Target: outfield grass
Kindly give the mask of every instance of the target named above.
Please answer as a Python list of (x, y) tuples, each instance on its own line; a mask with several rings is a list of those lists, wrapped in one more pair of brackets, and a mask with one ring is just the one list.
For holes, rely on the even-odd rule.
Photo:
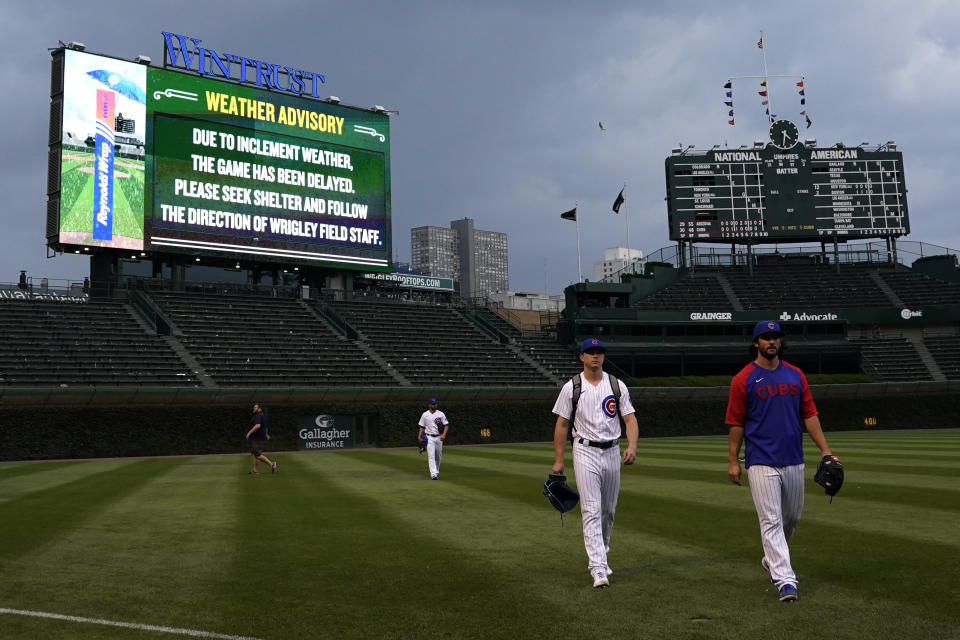
[[(446, 448), (440, 481), (429, 481), (425, 457), (412, 449), (277, 454), (278, 475), (246, 476), (248, 461), (242, 456), (3, 464), (0, 472), (0, 607), (181, 628), (264, 639), (321, 638), (946, 638), (960, 635), (955, 583), (960, 572), (960, 430), (909, 431), (828, 433), (832, 448), (847, 466), (847, 483), (832, 504), (808, 478), (807, 511), (791, 546), (801, 597), (794, 605), (780, 603), (760, 566), (759, 530), (747, 487), (735, 487), (726, 479), (726, 441), (718, 437), (642, 440), (637, 465), (625, 470), (610, 562), (614, 570), (611, 589), (594, 591), (588, 574), (577, 509), (564, 525), (539, 491), (553, 458), (550, 444)], [(1, 638), (173, 638), (165, 634), (0, 613)]]

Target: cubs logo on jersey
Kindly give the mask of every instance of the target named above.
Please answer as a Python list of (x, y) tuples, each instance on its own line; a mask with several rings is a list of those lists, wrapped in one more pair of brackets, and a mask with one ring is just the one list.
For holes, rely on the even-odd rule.
[(435, 418), (434, 419), (434, 423), (437, 427), (438, 429), (442, 430), (443, 428), (443, 420), (439, 416)]
[(616, 414), (616, 401), (614, 395), (610, 395), (603, 399), (602, 407), (604, 414), (608, 417), (614, 417)]

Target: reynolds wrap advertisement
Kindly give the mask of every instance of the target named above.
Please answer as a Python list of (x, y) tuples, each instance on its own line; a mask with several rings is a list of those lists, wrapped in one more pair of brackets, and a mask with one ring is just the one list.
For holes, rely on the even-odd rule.
[[(388, 269), (390, 251), (389, 122), (388, 115), (189, 73), (155, 68), (69, 50), (65, 52), (64, 121), (60, 239), (63, 244), (90, 245), (323, 265), (378, 271)], [(85, 114), (83, 118), (67, 120), (67, 113)]]
[(143, 65), (66, 50), (65, 55), (61, 166), (60, 226), (59, 237), (62, 244), (95, 246), (139, 250), (144, 249), (144, 139), (146, 124), (146, 69)]

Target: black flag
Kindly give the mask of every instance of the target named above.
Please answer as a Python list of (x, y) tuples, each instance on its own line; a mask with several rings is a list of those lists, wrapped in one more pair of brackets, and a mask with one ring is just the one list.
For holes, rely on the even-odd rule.
[(575, 206), (574, 208), (561, 214), (561, 218), (565, 220), (576, 221), (577, 219), (577, 210)]
[(619, 194), (618, 194), (612, 207), (612, 211), (618, 214), (621, 206), (625, 200), (623, 193), (623, 189), (622, 188)]

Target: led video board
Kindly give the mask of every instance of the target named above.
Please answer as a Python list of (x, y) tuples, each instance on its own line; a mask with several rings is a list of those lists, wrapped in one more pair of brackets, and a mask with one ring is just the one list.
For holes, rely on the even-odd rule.
[[(388, 270), (391, 240), (390, 211), (389, 119), (386, 114), (161, 68), (65, 49), (62, 60), (62, 90), (58, 189), (51, 188), (51, 202), (58, 202), (55, 226), (48, 220), (48, 240), (62, 251), (84, 246), (127, 250), (221, 256), (226, 258), (380, 270)], [(57, 92), (58, 63), (54, 58), (54, 96)]]
[(670, 156), (665, 161), (670, 240), (752, 243), (895, 237), (909, 234), (909, 226), (902, 152), (853, 148), (812, 148), (795, 143), (786, 149), (769, 144), (760, 149), (718, 150)]

